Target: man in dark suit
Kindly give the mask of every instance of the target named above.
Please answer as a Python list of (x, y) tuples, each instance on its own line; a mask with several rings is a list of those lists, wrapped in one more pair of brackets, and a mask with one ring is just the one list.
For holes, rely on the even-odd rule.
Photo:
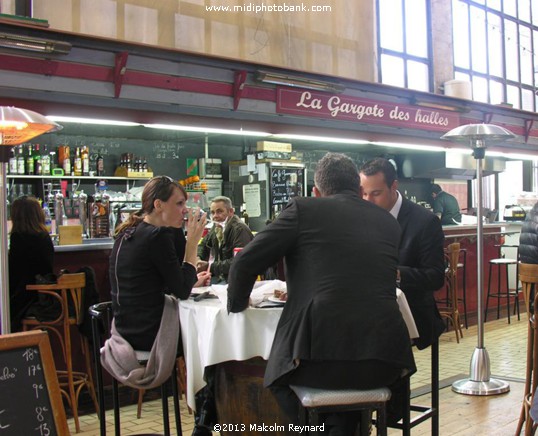
[[(288, 298), (278, 325), (265, 374), (265, 385), (270, 388), (282, 408), (293, 422), (297, 422), (299, 402), (288, 385), (292, 384), (329, 389), (353, 388), (364, 389), (388, 386), (416, 370), (410, 344), (409, 334), (398, 307), (395, 290), (400, 231), (396, 221), (385, 211), (361, 199), (358, 169), (348, 156), (330, 152), (318, 163), (314, 179), (314, 198), (294, 197), (274, 222), (256, 236), (234, 259), (228, 279), (228, 311), (241, 312), (248, 307), (250, 294), (257, 276), (281, 258), (285, 258)], [(357, 420), (335, 415), (327, 418), (326, 427), (334, 425), (330, 434), (350, 435)]]
[(419, 332), (419, 337), (414, 342), (419, 349), (424, 349), (436, 341), (445, 328), (435, 302), (433, 293), (444, 285), (445, 272), (444, 253), (444, 235), (440, 221), (433, 213), (403, 197), (398, 190), (397, 174), (395, 168), (387, 159), (378, 158), (365, 163), (361, 168), (360, 173), (361, 187), (363, 198), (390, 212), (397, 219), (402, 231), (400, 242), (399, 262), (398, 266), (400, 287), (405, 294)]

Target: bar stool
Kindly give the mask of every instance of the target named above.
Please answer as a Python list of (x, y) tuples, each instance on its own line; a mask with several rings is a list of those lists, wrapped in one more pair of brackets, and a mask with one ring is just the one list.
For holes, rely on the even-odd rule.
[[(499, 258), (494, 258), (489, 261), (488, 288), (485, 311), (484, 322), (487, 321), (488, 308), (490, 296), (491, 297), (497, 298), (497, 319), (500, 319), (500, 304), (501, 298), (506, 298), (507, 304), (507, 311), (508, 323), (510, 323), (510, 298), (514, 296), (514, 314), (517, 309), (518, 320), (520, 320), (519, 298), (518, 275), (518, 259), (506, 258), (502, 251), (503, 248), (519, 248), (515, 245), (499, 245)], [(516, 265), (516, 285), (515, 289), (510, 289), (509, 282), (509, 265)], [(491, 287), (491, 281), (493, 268), (497, 268), (497, 292), (492, 292)], [(501, 272), (504, 267), (506, 278), (506, 287), (505, 291), (501, 291)]]
[[(94, 357), (97, 381), (98, 402), (100, 422), (100, 436), (106, 436), (106, 430), (104, 390), (102, 368), (101, 364), (100, 347), (96, 344), (103, 344), (105, 338), (109, 338), (112, 319), (112, 304), (110, 301), (96, 304), (90, 307), (89, 311), (92, 321), (92, 335), (94, 343)], [(171, 381), (175, 420), (176, 426), (176, 435), (182, 436), (182, 430), (180, 414), (177, 378), (177, 368), (174, 364), (171, 377), (168, 379)], [(119, 397), (118, 392), (118, 381), (112, 376), (112, 382), (115, 435), (120, 436), (121, 434)], [(164, 429), (165, 436), (170, 436), (167, 383), (165, 382), (160, 386)], [(140, 361), (142, 362), (142, 355)]]
[(43, 321), (33, 318), (26, 318), (22, 320), (23, 331), (38, 329), (45, 329), (54, 333), (60, 344), (67, 369), (57, 371), (61, 391), (68, 402), (73, 414), (76, 432), (80, 432), (80, 426), (78, 416), (78, 399), (83, 388), (87, 387), (97, 412), (98, 408), (93, 382), (88, 341), (84, 335), (79, 335), (81, 342), (81, 348), (85, 358), (85, 372), (73, 371), (71, 326), (82, 324), (84, 314), (82, 309), (83, 295), (83, 290), (86, 284), (86, 277), (84, 273), (76, 273), (74, 274), (62, 274), (58, 279), (56, 284), (29, 285), (25, 288), (30, 291), (36, 291), (41, 294), (48, 295), (60, 302), (61, 310), (57, 318), (50, 321)]
[(468, 329), (467, 309), (466, 306), (466, 279), (467, 275), (466, 270), (466, 265), (467, 249), (463, 248), (460, 248), (460, 259), (462, 253), (463, 257), (462, 262), (458, 258), (457, 268), (462, 270), (462, 276), (461, 297), (458, 297), (458, 300), (462, 302), (464, 311), (464, 316), (465, 328)]
[(441, 317), (453, 324), (457, 342), (458, 344), (463, 335), (458, 307), (458, 284), (457, 277), (458, 261), (460, 254), (460, 243), (452, 243), (447, 248), (445, 255), (447, 266), (445, 273), (446, 280), (447, 298), (445, 304), (438, 302), (438, 309)]
[(530, 409), (538, 383), (538, 336), (536, 330), (538, 326), (535, 321), (537, 314), (538, 295), (535, 291), (534, 304), (531, 317), (530, 304), (531, 295), (538, 285), (538, 264), (531, 264), (519, 263), (519, 278), (522, 285), (522, 289), (525, 299), (525, 304), (529, 320), (528, 329), (525, 386), (523, 400), (519, 419), (517, 429), (515, 434), (520, 434), (524, 421), (526, 424), (525, 435), (530, 434), (532, 429), (535, 425), (532, 418), (529, 413)]
[[(371, 410), (376, 411), (376, 420), (377, 434), (380, 436), (387, 436), (386, 409), (386, 403), (391, 398), (391, 393), (390, 389), (385, 387), (377, 389), (367, 390), (357, 390), (353, 389), (339, 390), (320, 389), (293, 385), (290, 387), (295, 393), (299, 399), (303, 408), (303, 413), (300, 414), (300, 425), (319, 426), (319, 414), (330, 412), (364, 411)], [(323, 433), (316, 428), (315, 432), (308, 433), (320, 435)]]
[[(183, 356), (177, 358), (176, 364), (177, 370), (177, 378), (179, 398), (181, 399), (183, 394), (187, 395), (186, 394), (186, 388), (187, 384), (186, 379), (186, 364)], [(137, 419), (141, 418), (143, 399), (145, 393), (145, 389), (140, 389), (138, 394), (137, 409)], [(190, 415), (192, 415), (192, 410), (187, 404), (187, 408)]]
[[(439, 344), (438, 340), (431, 345), (431, 406), (411, 404), (410, 376), (405, 379), (405, 391), (402, 397), (402, 402), (401, 406), (403, 411), (403, 418), (396, 423), (387, 425), (392, 428), (402, 429), (402, 436), (411, 436), (411, 429), (429, 419), (431, 419), (431, 436), (439, 436)], [(411, 418), (411, 411), (417, 412)]]

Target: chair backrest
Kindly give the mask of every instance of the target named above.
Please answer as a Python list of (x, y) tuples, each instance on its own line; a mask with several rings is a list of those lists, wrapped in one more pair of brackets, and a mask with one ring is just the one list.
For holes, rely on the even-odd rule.
[[(112, 318), (112, 305), (111, 300), (107, 302), (103, 302), (92, 305), (88, 310), (88, 312), (92, 320), (92, 327), (94, 338), (94, 340), (103, 336), (106, 338), (110, 337), (110, 333)], [(97, 342), (99, 345), (100, 341)]]
[(84, 273), (75, 273), (73, 274), (65, 273), (58, 277), (57, 282), (52, 284), (33, 284), (25, 286), (27, 290), (36, 291), (42, 294), (49, 295), (52, 299), (57, 301), (61, 306), (58, 312), (52, 317), (48, 319), (40, 318), (36, 313), (37, 318), (50, 325), (63, 322), (72, 323), (74, 321), (77, 325), (81, 323), (83, 318), (82, 301), (83, 303), (83, 291), (86, 284), (86, 277)]
[(67, 291), (66, 295), (68, 296), (68, 308), (70, 317), (74, 318), (77, 325), (81, 323), (84, 317), (83, 308), (83, 291), (86, 284), (86, 277), (85, 273), (64, 273), (57, 279), (57, 288)]
[(460, 252), (460, 243), (452, 243), (448, 245), (446, 252), (447, 267), (446, 274), (452, 294), (455, 296), (455, 302), (457, 306), (457, 283), (458, 263)]
[(522, 290), (524, 297), (527, 314), (530, 318), (530, 297), (533, 287), (535, 291), (535, 294), (538, 283), (538, 264), (518, 263), (518, 273), (519, 279), (522, 285)]

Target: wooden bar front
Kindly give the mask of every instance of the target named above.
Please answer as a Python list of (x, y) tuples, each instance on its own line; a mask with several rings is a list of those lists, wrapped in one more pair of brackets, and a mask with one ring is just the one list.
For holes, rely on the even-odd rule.
[(269, 389), (263, 387), (263, 379), (266, 363), (262, 358), (255, 358), (245, 361), (230, 361), (216, 365), (215, 386), (215, 396), (217, 409), (218, 421), (228, 431), (221, 431), (221, 435), (257, 435), (263, 432), (277, 436), (290, 436), (298, 433), (289, 431), (290, 421), (281, 410)]

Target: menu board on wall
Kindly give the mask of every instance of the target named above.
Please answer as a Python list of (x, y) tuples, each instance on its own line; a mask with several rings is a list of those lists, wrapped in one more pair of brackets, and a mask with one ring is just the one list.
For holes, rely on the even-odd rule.
[(0, 435), (5, 436), (33, 435), (48, 436), (69, 434), (66, 418), (48, 336), (45, 331), (32, 331), (20, 333), (10, 334), (0, 336), (0, 391), (4, 394), (0, 396)]
[(305, 180), (304, 176), (305, 172), (304, 168), (282, 167), (271, 167), (271, 205), (285, 205), (292, 197), (304, 195)]

